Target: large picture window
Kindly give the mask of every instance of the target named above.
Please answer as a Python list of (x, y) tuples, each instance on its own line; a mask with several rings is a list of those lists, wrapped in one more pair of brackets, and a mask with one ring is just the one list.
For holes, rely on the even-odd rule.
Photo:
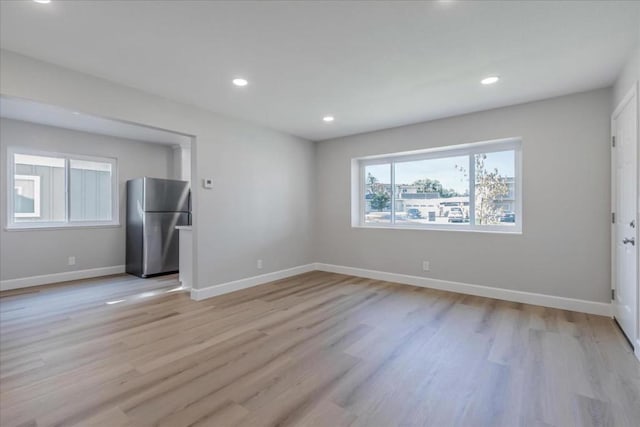
[(7, 158), (8, 182), (8, 222), (7, 227), (11, 229), (80, 226), (115, 225), (119, 223), (117, 203), (117, 182), (116, 159), (102, 158), (30, 151), (17, 149), (9, 149)]
[(357, 169), (357, 182), (352, 183), (360, 190), (352, 192), (357, 199), (352, 201), (354, 206), (352, 222), (353, 226), (374, 227), (444, 229), (483, 231), (521, 232), (522, 228), (521, 145), (519, 139), (504, 140), (460, 145), (407, 153), (398, 153), (354, 159), (353, 167)]

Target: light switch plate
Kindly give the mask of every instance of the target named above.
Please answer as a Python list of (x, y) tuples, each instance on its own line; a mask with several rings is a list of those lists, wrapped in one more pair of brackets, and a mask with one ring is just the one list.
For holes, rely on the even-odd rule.
[(203, 178), (202, 183), (203, 181), (203, 187), (206, 189), (212, 189), (213, 187), (213, 179), (209, 178)]

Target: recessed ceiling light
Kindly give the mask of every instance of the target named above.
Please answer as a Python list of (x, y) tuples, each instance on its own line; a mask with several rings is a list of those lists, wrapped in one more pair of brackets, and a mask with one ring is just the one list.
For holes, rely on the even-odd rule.
[(47, 4), (51, 2), (51, 0), (32, 0), (35, 2), (41, 4)]
[(490, 85), (495, 83), (498, 82), (500, 78), (497, 76), (490, 76), (481, 80), (481, 84), (486, 85)]
[(242, 87), (247, 85), (248, 83), (249, 82), (245, 79), (241, 78), (234, 78), (232, 82), (234, 85)]
[(332, 122), (336, 119), (332, 116), (325, 116), (324, 118), (323, 116), (323, 121), (329, 123), (327, 122)]

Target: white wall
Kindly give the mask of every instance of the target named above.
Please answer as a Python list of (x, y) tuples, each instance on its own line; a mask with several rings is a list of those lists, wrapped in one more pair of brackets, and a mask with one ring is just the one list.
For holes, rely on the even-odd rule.
[(619, 75), (613, 87), (613, 99), (612, 112), (622, 100), (629, 91), (635, 82), (640, 81), (640, 44), (632, 53)]
[[(6, 231), (6, 195), (7, 189), (6, 174), (0, 174), (0, 259), (1, 266), (0, 280), (11, 279), (106, 267), (121, 266), (125, 264), (125, 234), (126, 180), (141, 176), (170, 178), (174, 152), (169, 145), (154, 144), (30, 123), (0, 118), (0, 167), (4, 172), (7, 162), (7, 147), (25, 147), (37, 150), (117, 158), (118, 167), (120, 220), (121, 226), (115, 227), (54, 230), (34, 230)], [(76, 256), (76, 265), (68, 266), (68, 256)]]
[[(162, 128), (196, 136), (196, 142), (192, 145), (194, 205), (194, 288), (200, 288), (305, 264), (312, 262), (311, 241), (313, 214), (314, 147), (312, 142), (169, 100), (98, 78), (46, 63), (11, 52), (0, 51), (0, 94), (24, 98), (90, 114)], [(214, 178), (213, 190), (204, 190), (199, 184), (202, 177)], [(263, 259), (264, 269), (256, 270), (257, 258)]]
[[(318, 262), (404, 274), (608, 303), (610, 295), (610, 207), (609, 120), (611, 100), (610, 88), (589, 92), (419, 124), (321, 142), (317, 146), (317, 193), (316, 258)], [(523, 139), (523, 235), (491, 234), (448, 231), (364, 229), (350, 228), (350, 160), (356, 157), (519, 136)], [(431, 260), (431, 272), (422, 272), (422, 260)]]
[(179, 145), (173, 146), (174, 153), (173, 158), (174, 158), (172, 168), (173, 166), (172, 175), (174, 179), (186, 181), (190, 183), (191, 179), (191, 149), (189, 144), (185, 144), (183, 145)]

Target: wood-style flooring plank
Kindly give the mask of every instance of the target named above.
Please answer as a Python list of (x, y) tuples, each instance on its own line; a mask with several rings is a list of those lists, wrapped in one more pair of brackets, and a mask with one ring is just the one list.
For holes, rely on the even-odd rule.
[(640, 365), (610, 318), (323, 272), (312, 272), (198, 302), (181, 289), (175, 275), (145, 279), (120, 275), (0, 293), (0, 426), (213, 426), (402, 427), (411, 426), (623, 426), (637, 427), (640, 419)]

